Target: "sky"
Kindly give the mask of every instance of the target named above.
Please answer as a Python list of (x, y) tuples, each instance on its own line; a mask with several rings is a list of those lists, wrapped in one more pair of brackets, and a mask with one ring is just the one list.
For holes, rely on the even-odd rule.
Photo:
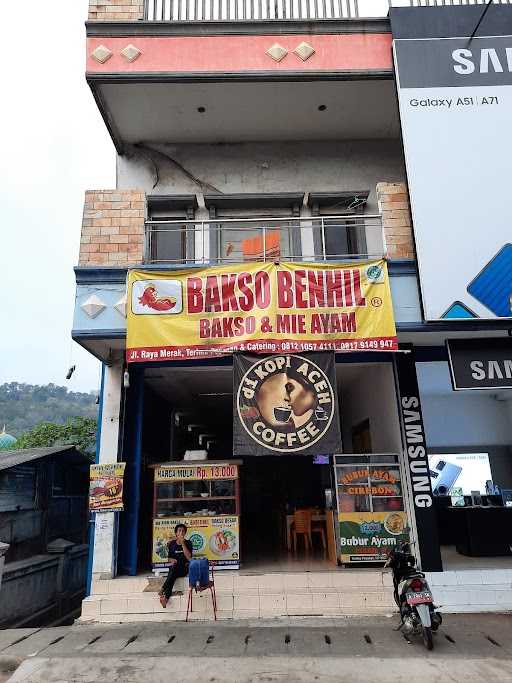
[[(75, 291), (74, 267), (78, 261), (80, 233), (85, 189), (115, 188), (115, 152), (85, 79), (85, 20), (87, 15), (88, 0), (24, 0), (20, 2), (2, 2), (2, 24), (11, 29), (2, 31), (2, 85), (0, 173), (1, 216), (0, 231), (0, 383), (12, 381), (40, 384), (52, 382), (75, 391), (97, 390), (99, 383), (99, 362), (70, 339)], [(71, 363), (77, 366), (70, 382), (65, 377)]]

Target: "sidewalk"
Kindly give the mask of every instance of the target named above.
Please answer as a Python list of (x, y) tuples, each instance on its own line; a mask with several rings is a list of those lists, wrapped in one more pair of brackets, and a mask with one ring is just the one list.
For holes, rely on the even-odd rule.
[(491, 680), (512, 681), (512, 615), (448, 615), (440, 633), (436, 636), (435, 651), (428, 653), (418, 638), (409, 644), (400, 633), (393, 630), (398, 618), (303, 619), (259, 620), (251, 622), (184, 623), (80, 626), (0, 631), (0, 664), (21, 657), (23, 661), (8, 683), (90, 683), (101, 681), (160, 683), (301, 683), (305, 682), (354, 683), (377, 681), (381, 683), (434, 683), (473, 683)]

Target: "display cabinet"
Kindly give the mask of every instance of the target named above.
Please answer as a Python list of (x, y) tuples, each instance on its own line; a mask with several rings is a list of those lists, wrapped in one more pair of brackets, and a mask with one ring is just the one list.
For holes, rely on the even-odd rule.
[(153, 519), (153, 540), (152, 561), (153, 569), (157, 571), (168, 567), (167, 546), (174, 536), (174, 528), (180, 522), (187, 526), (187, 537), (192, 543), (194, 557), (199, 558), (205, 557), (219, 568), (240, 568), (240, 499), (239, 468), (242, 461), (199, 462), (162, 463), (154, 466)]

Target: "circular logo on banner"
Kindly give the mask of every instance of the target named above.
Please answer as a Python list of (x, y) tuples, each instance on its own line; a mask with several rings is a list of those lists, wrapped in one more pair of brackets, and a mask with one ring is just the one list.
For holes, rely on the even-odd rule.
[(283, 453), (299, 452), (310, 447), (319, 441), (327, 432), (331, 424), (335, 409), (334, 391), (327, 376), (319, 366), (306, 357), (295, 355), (282, 355), (262, 358), (254, 363), (242, 378), (237, 394), (237, 412), (241, 423), (251, 438), (264, 448)]
[(198, 552), (202, 551), (202, 550), (205, 545), (205, 541), (204, 537), (200, 534), (196, 532), (190, 536), (190, 541), (192, 545), (193, 549), (194, 552)]

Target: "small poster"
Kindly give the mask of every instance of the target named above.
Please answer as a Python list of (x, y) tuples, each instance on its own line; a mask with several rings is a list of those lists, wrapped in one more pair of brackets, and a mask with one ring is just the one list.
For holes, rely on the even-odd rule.
[(168, 544), (174, 537), (174, 529), (177, 524), (184, 524), (188, 527), (186, 537), (192, 544), (194, 559), (206, 558), (213, 564), (220, 567), (239, 568), (240, 564), (239, 533), (239, 518), (235, 516), (212, 516), (196, 517), (186, 516), (174, 517), (155, 519), (153, 523), (153, 538), (152, 561), (153, 568), (165, 568), (170, 566), (168, 559)]
[(90, 465), (89, 508), (91, 512), (123, 511), (123, 480), (126, 463), (120, 462), (117, 463)]
[(339, 451), (341, 446), (334, 353), (287, 354), (262, 357), (235, 353), (233, 367), (234, 388), (233, 451), (235, 455), (304, 455), (333, 454)]
[(387, 560), (389, 550), (395, 548), (398, 542), (407, 536), (407, 517), (405, 512), (400, 511), (392, 512), (363, 512), (339, 513), (340, 560), (344, 563), (371, 562), (382, 562)]

